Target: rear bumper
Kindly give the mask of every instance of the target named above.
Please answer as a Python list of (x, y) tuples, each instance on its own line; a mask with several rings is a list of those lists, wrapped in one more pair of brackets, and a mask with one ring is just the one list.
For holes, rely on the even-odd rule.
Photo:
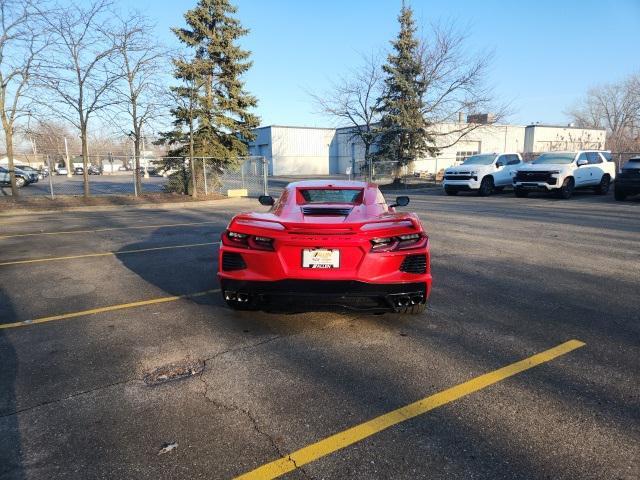
[(429, 296), (431, 288), (431, 275), (425, 273), (423, 281), (404, 283), (372, 283), (350, 280), (314, 280), (292, 279), (276, 281), (250, 281), (221, 278), (220, 283), (223, 295), (231, 296), (230, 300), (234, 300), (240, 296), (248, 302), (264, 309), (286, 310), (317, 309), (323, 310), (346, 309), (362, 311), (393, 311), (412, 303), (425, 303)]

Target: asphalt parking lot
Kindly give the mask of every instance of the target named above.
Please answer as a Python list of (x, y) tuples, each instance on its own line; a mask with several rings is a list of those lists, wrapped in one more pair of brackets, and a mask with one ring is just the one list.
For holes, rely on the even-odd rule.
[[(172, 209), (133, 209), (20, 215), (0, 219), (0, 479), (181, 478), (244, 478), (333, 479), (497, 478), (640, 479), (640, 310), (638, 304), (640, 281), (640, 200), (618, 203), (607, 197), (578, 193), (569, 202), (538, 196), (518, 200), (509, 193), (485, 198), (463, 195), (448, 198), (437, 191), (413, 192), (409, 208), (419, 214), (431, 237), (434, 287), (428, 311), (420, 316), (311, 313), (289, 315), (229, 311), (220, 298), (215, 274), (218, 235), (238, 210), (262, 209), (254, 199), (224, 200), (212, 206)], [(170, 380), (174, 365), (186, 366), (186, 378)]]

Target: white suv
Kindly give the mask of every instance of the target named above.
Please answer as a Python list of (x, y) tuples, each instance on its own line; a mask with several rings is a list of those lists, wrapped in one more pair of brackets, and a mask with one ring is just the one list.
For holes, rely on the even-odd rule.
[(530, 191), (555, 192), (560, 198), (569, 199), (576, 188), (594, 188), (596, 193), (604, 195), (609, 191), (610, 185), (616, 174), (615, 163), (607, 161), (602, 151), (592, 150), (587, 151), (567, 152), (552, 152), (544, 153), (531, 163), (525, 165), (518, 169), (513, 178), (514, 194), (519, 197), (526, 197)]
[(512, 185), (512, 172), (523, 165), (520, 155), (516, 153), (488, 153), (469, 156), (460, 166), (452, 167), (445, 170), (443, 185), (446, 195), (455, 195), (460, 191), (476, 191), (479, 196), (488, 196), (495, 190), (501, 191), (504, 187)]

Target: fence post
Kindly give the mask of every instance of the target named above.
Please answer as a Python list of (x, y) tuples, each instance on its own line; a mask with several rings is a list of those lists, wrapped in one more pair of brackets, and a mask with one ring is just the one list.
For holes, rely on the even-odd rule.
[(52, 201), (54, 198), (53, 181), (52, 179), (54, 171), (52, 168), (51, 162), (51, 158), (48, 154), (47, 157), (47, 162), (49, 170), (49, 182), (50, 194)]
[(615, 173), (620, 173), (622, 169), (622, 153), (619, 153), (618, 155), (618, 159), (617, 172)]
[(207, 173), (207, 169), (206, 164), (204, 156), (202, 159), (203, 169), (204, 187), (205, 191), (205, 195), (208, 195), (208, 190)]
[(134, 191), (134, 196), (136, 196), (137, 197), (139, 193), (137, 187), (137, 180), (136, 182), (137, 172), (135, 162), (134, 163), (134, 168), (132, 169), (133, 173), (133, 178), (132, 176), (133, 181)]
[(268, 195), (268, 161), (267, 159), (264, 155), (262, 158), (263, 172), (263, 183), (264, 195)]

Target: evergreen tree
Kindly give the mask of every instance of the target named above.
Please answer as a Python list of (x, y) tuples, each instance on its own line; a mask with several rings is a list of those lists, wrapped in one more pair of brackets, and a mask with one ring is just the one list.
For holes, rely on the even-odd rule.
[[(187, 57), (174, 59), (174, 77), (181, 81), (182, 85), (171, 88), (176, 104), (171, 111), (174, 118), (174, 131), (162, 135), (162, 142), (176, 146), (169, 154), (179, 156), (214, 157), (215, 167), (220, 168), (235, 161), (239, 156), (248, 154), (247, 142), (254, 137), (252, 130), (259, 125), (259, 118), (249, 111), (257, 105), (257, 99), (245, 91), (242, 76), (251, 66), (250, 52), (242, 49), (237, 44), (237, 40), (248, 33), (234, 16), (237, 10), (228, 0), (199, 0), (196, 7), (186, 12), (185, 19), (188, 27), (171, 29), (180, 40), (192, 53)], [(182, 164), (183, 177), (186, 169)]]
[(422, 73), (422, 64), (419, 49), (419, 42), (415, 36), (416, 29), (412, 9), (403, 5), (399, 17), (400, 31), (396, 39), (392, 42), (393, 50), (383, 68), (385, 75), (385, 92), (381, 99), (381, 111), (380, 134), (376, 156), (376, 160), (396, 160), (399, 166), (405, 165), (428, 152), (432, 153), (435, 149), (427, 131), (428, 124), (423, 114), (423, 97), (426, 87)]

